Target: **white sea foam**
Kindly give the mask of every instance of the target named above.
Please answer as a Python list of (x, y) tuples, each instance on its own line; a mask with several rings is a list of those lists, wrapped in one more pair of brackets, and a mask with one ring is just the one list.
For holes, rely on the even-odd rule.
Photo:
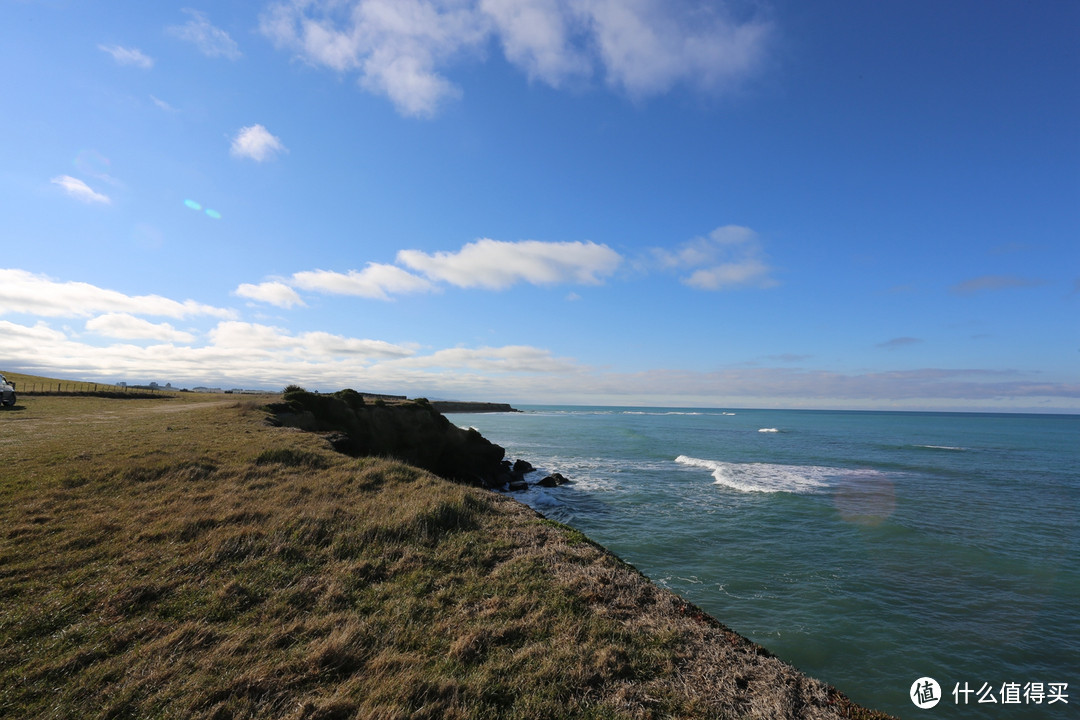
[(639, 415), (662, 416), (681, 415), (696, 416), (701, 415), (704, 413), (693, 411), (663, 411), (665, 412), (654, 411), (650, 412), (646, 411), (623, 411), (622, 414), (629, 415)]
[(680, 455), (674, 462), (690, 467), (700, 468), (711, 471), (715, 484), (742, 492), (776, 493), (783, 492), (798, 494), (812, 493), (829, 486), (829, 479), (847, 471), (841, 469), (815, 466), (798, 466), (763, 463), (732, 463), (694, 458)]
[(777, 428), (762, 428), (757, 432), (764, 433), (778, 433), (781, 431)]
[(927, 449), (941, 450), (956, 451), (962, 451), (966, 450), (966, 448), (954, 446), (928, 445), (916, 445), (916, 447)]

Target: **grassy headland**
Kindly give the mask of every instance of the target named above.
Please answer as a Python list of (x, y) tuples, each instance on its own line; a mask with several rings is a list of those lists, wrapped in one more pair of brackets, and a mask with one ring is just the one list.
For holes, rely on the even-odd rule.
[(501, 494), (451, 482), (393, 460), (349, 457), (332, 451), (320, 435), (270, 424), (263, 405), (276, 399), (187, 395), (125, 402), (93, 397), (31, 397), (0, 418), (0, 718), (417, 718), (886, 717), (857, 707), (833, 689), (804, 676), (648, 580), (573, 529), (553, 523)]

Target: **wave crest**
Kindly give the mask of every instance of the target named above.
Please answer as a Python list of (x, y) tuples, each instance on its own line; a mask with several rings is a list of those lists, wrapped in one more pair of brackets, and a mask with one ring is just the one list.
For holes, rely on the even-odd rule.
[(829, 478), (845, 471), (835, 468), (812, 466), (799, 466), (764, 463), (732, 463), (701, 459), (681, 455), (674, 461), (682, 465), (710, 470), (716, 484), (741, 492), (809, 494), (830, 486)]

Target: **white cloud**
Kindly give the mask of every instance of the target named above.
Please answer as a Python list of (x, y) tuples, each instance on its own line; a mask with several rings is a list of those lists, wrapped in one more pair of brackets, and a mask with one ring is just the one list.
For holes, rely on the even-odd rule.
[(722, 89), (748, 75), (760, 64), (770, 27), (762, 21), (735, 21), (724, 14), (724, 5), (696, 3), (688, 10), (684, 4), (661, 0), (586, 0), (581, 7), (589, 19), (609, 84), (621, 88), (633, 97), (645, 97), (663, 93), (676, 84), (685, 83), (707, 91)]
[(239, 321), (228, 321), (219, 323), (208, 335), (216, 347), (251, 350), (279, 350), (294, 343), (282, 329), (271, 326)]
[(144, 69), (151, 69), (154, 64), (154, 60), (136, 48), (127, 48), (117, 45), (110, 46), (99, 44), (98, 48), (112, 56), (118, 64), (138, 67)]
[(544, 286), (563, 283), (598, 284), (622, 263), (622, 257), (609, 247), (590, 242), (542, 242), (536, 241), (506, 242), (483, 239), (465, 245), (460, 251), (429, 254), (415, 249), (398, 252), (397, 262), (426, 276), (415, 274), (397, 265), (370, 263), (362, 270), (350, 270), (346, 273), (319, 269), (294, 273), (289, 279), (268, 281), (260, 284), (242, 284), (234, 291), (236, 295), (286, 308), (304, 304), (295, 289), (330, 294), (389, 300), (392, 296), (439, 291), (438, 281), (464, 288), (504, 289), (521, 281)]
[[(504, 290), (522, 282), (544, 287), (561, 284), (600, 285), (624, 263), (624, 257), (607, 245), (584, 241), (550, 242), (530, 240), (511, 242), (483, 238), (462, 246), (460, 250), (431, 253), (419, 250), (399, 250), (395, 264), (369, 263), (364, 269), (341, 272), (321, 269), (297, 272), (289, 278), (239, 286), (234, 294), (287, 309), (304, 303), (295, 290), (387, 300), (396, 295), (438, 291), (445, 284), (461, 288)], [(658, 269), (680, 272), (682, 283), (700, 289), (715, 290), (739, 287), (771, 287), (776, 285), (755, 232), (740, 226), (723, 226), (704, 237), (696, 238), (674, 249), (652, 249), (650, 258), (640, 266), (645, 272)], [(580, 296), (571, 292), (566, 299), (579, 300)]]
[(391, 294), (402, 294), (434, 291), (435, 287), (428, 281), (393, 265), (370, 263), (361, 271), (351, 270), (345, 273), (322, 270), (306, 271), (295, 273), (292, 277), (293, 284), (302, 289), (332, 294), (358, 296), (375, 299), (387, 300)]
[(259, 162), (270, 159), (278, 153), (288, 151), (279, 138), (273, 135), (261, 124), (257, 124), (241, 128), (233, 139), (231, 147), (231, 154), (236, 157), (247, 157)]
[(157, 295), (132, 296), (80, 282), (60, 282), (43, 275), (37, 275), (20, 269), (3, 269), (0, 274), (5, 279), (0, 285), (0, 315), (18, 313), (44, 317), (86, 317), (100, 313), (123, 313), (180, 318), (202, 315), (223, 318), (232, 317), (233, 311), (203, 304), (190, 300), (180, 302)]
[(706, 290), (718, 290), (744, 286), (764, 288), (776, 286), (777, 282), (771, 276), (772, 268), (766, 263), (760, 240), (754, 231), (746, 227), (727, 225), (716, 229), (706, 237), (699, 237), (686, 242), (673, 251), (664, 249), (654, 249), (653, 253), (660, 267), (690, 273), (682, 278), (683, 283), (694, 288)]
[(160, 99), (153, 95), (150, 95), (151, 100), (158, 108), (169, 113), (173, 113), (180, 112), (165, 101)]
[(373, 360), (405, 358), (416, 353), (413, 347), (395, 344), (379, 340), (353, 338), (321, 331), (311, 331), (294, 335), (281, 328), (254, 323), (238, 321), (229, 321), (220, 323), (208, 333), (214, 348), (247, 352), (252, 362), (258, 362), (258, 358), (311, 362), (335, 362), (344, 359), (354, 362), (365, 362)]
[(768, 287), (776, 284), (769, 277), (770, 268), (759, 260), (753, 259), (744, 259), (737, 262), (725, 263), (695, 271), (683, 281), (688, 286), (704, 290), (718, 290), (741, 286), (749, 286)]
[[(38, 321), (33, 327), (7, 321), (0, 321), (0, 330), (8, 341), (8, 348), (26, 347), (25, 343), (54, 343), (66, 340), (66, 336), (63, 332), (52, 329), (45, 321)], [(18, 357), (17, 353), (8, 355), (10, 357)]]
[(415, 353), (414, 348), (377, 340), (351, 338), (324, 332), (317, 331), (304, 333), (299, 336), (299, 343), (305, 350), (318, 356), (355, 356), (365, 358), (398, 358), (409, 357)]
[(623, 260), (619, 254), (607, 246), (590, 242), (551, 242), (531, 241), (510, 242), (482, 239), (465, 245), (458, 253), (439, 252), (432, 255), (416, 250), (403, 250), (396, 255), (399, 262), (414, 270), (422, 272), (430, 278), (466, 288), (479, 287), (490, 289), (503, 289), (522, 281), (538, 285), (566, 283), (599, 284), (602, 277), (610, 275)]
[(257, 285), (244, 283), (240, 285), (234, 292), (238, 296), (288, 309), (297, 306), (304, 306), (305, 304), (296, 291), (282, 281), (268, 281)]
[(567, 79), (585, 77), (592, 73), (592, 62), (585, 50), (573, 46), (574, 34), (583, 31), (583, 26), (562, 0), (480, 0), (479, 9), (493, 19), (506, 59), (524, 69), (530, 79), (537, 79), (557, 88)]
[(359, 71), (361, 85), (370, 90), (387, 95), (403, 114), (417, 116), (432, 115), (442, 102), (457, 95), (459, 90), (435, 70), (465, 48), (478, 46), (485, 37), (484, 19), (465, 3), (434, 0), (364, 0), (343, 4), (337, 0), (313, 3), (306, 0), (293, 0), (276, 4), (262, 18), (261, 28), (278, 46), (292, 49), (308, 62), (329, 67), (340, 72)]
[(167, 323), (153, 323), (126, 313), (109, 313), (88, 320), (85, 325), (87, 330), (101, 335), (120, 339), (137, 340), (141, 339), (168, 342), (190, 343), (195, 340), (195, 336), (190, 333), (177, 330), (171, 325)]
[(460, 94), (460, 89), (440, 73), (463, 55), (482, 56), (484, 47), (493, 37), (498, 40), (508, 61), (524, 70), (530, 78), (558, 88), (569, 79), (589, 79), (601, 69), (609, 85), (639, 99), (664, 92), (681, 83), (709, 92), (722, 90), (752, 73), (761, 62), (769, 34), (769, 24), (756, 20), (738, 21), (725, 14), (723, 5), (698, 1), (674, 3), (663, 0), (352, 0), (286, 0), (273, 5), (261, 18), (261, 30), (280, 47), (289, 49), (308, 62), (342, 72), (358, 72), (361, 86), (390, 98), (403, 115), (432, 116), (443, 102)]
[(167, 28), (170, 34), (182, 40), (195, 44), (202, 53), (209, 57), (223, 57), (233, 61), (242, 56), (237, 44), (227, 32), (212, 25), (204, 13), (191, 9), (183, 9), (191, 18), (186, 24)]
[(111, 204), (111, 199), (107, 196), (97, 192), (92, 189), (83, 181), (67, 175), (61, 175), (51, 179), (51, 183), (58, 185), (69, 195), (83, 202), (90, 203)]

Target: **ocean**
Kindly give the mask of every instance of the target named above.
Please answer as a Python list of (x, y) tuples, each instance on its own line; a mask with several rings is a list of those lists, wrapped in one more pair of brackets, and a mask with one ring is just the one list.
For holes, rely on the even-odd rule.
[(508, 459), (525, 458), (543, 473), (560, 472), (573, 482), (555, 489), (534, 488), (515, 496), (549, 517), (575, 527), (647, 575), (808, 674), (834, 685), (858, 703), (905, 717), (1006, 718), (1080, 718), (1080, 416), (996, 414), (533, 406), (518, 414), (454, 414), (450, 419), (505, 447)]

